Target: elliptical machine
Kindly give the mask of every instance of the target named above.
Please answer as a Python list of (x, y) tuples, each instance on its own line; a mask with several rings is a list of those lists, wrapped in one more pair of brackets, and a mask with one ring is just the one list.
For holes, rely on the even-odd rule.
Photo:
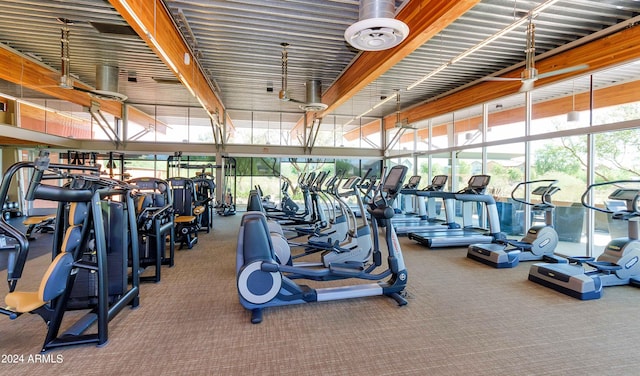
[[(348, 263), (331, 264), (327, 267), (309, 268), (284, 265), (278, 262), (270, 235), (265, 215), (261, 212), (248, 212), (243, 215), (238, 236), (237, 257), (237, 286), (241, 305), (252, 312), (251, 323), (258, 323), (262, 322), (262, 310), (268, 307), (360, 297), (384, 295), (391, 297), (401, 306), (408, 303), (401, 295), (407, 283), (407, 272), (397, 237), (389, 219), (395, 215), (391, 205), (399, 190), (407, 171), (407, 166), (394, 166), (378, 190), (378, 194), (368, 204), (368, 211), (372, 218), (372, 232), (378, 235), (378, 223), (384, 224), (386, 229), (385, 235), (388, 251), (388, 269), (376, 274), (372, 272), (382, 264), (382, 255), (380, 251), (378, 236), (374, 236), (374, 255), (372, 264)], [(338, 280), (350, 278), (378, 281), (370, 284), (355, 284), (336, 287), (315, 289), (305, 285), (296, 284), (293, 279), (304, 279), (320, 281)]]
[[(561, 189), (556, 186), (557, 180), (544, 179), (522, 182), (515, 186), (511, 194), (512, 199), (517, 202), (532, 206), (533, 210), (542, 211), (544, 215), (544, 224), (530, 227), (525, 236), (519, 241), (500, 239), (493, 243), (487, 244), (473, 244), (468, 247), (467, 257), (472, 259), (497, 268), (513, 268), (521, 261), (535, 261), (544, 260), (548, 262), (564, 263), (568, 262), (564, 258), (554, 255), (554, 251), (558, 244), (558, 235), (553, 226), (555, 205), (551, 204), (551, 196)], [(518, 199), (515, 194), (521, 186), (528, 186), (540, 183), (549, 183), (545, 185), (538, 185), (530, 194), (540, 196), (541, 202), (535, 203)]]
[[(630, 180), (620, 180), (601, 183), (591, 184), (583, 194), (581, 200), (583, 206), (596, 211), (612, 214), (612, 220), (626, 221), (628, 225), (628, 236), (612, 239), (607, 245), (603, 253), (594, 261), (594, 257), (568, 257), (568, 264), (538, 263), (531, 266), (528, 279), (532, 281), (579, 299), (584, 300), (598, 299), (602, 296), (603, 287), (609, 286), (630, 285), (640, 287), (640, 242), (639, 238), (640, 206), (640, 186), (638, 181)], [(613, 185), (617, 188), (607, 197), (612, 200), (620, 200), (626, 202), (626, 209), (615, 212), (611, 210), (602, 209), (589, 204), (586, 199), (593, 189), (606, 185)], [(632, 184), (637, 188), (619, 188), (625, 184)]]

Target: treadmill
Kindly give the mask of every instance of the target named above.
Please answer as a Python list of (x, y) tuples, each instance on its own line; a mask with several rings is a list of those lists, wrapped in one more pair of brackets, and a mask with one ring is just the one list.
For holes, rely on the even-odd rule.
[[(495, 200), (492, 195), (484, 194), (491, 177), (487, 175), (474, 175), (469, 179), (467, 187), (460, 191), (456, 192), (435, 192), (431, 195), (448, 201), (447, 209), (455, 207), (450, 203), (455, 200), (463, 202), (463, 228), (457, 228), (416, 232), (412, 232), (408, 234), (409, 239), (415, 240), (419, 243), (431, 248), (452, 247), (460, 247), (478, 243), (490, 243), (502, 239), (506, 239), (505, 234), (500, 231), (499, 217)], [(472, 226), (472, 205), (475, 203), (482, 203), (485, 205), (489, 229), (476, 227)], [(451, 210), (447, 210), (447, 223), (452, 216)]]
[(426, 213), (422, 213), (422, 209), (418, 206), (420, 213), (415, 213), (411, 196), (414, 196), (421, 179), (421, 175), (416, 175), (410, 177), (407, 183), (402, 188), (399, 193), (400, 193), (405, 204), (405, 209), (404, 214), (398, 209), (394, 210), (396, 213), (392, 219), (392, 224), (409, 223), (416, 222), (422, 219), (422, 217), (426, 218)]
[(460, 225), (456, 223), (453, 217), (453, 207), (454, 199), (449, 202), (450, 207), (447, 207), (447, 201), (446, 199), (443, 206), (447, 220), (437, 219), (436, 200), (437, 191), (441, 193), (448, 180), (448, 175), (437, 175), (433, 177), (431, 184), (421, 190), (417, 189), (407, 193), (417, 196), (418, 200), (417, 204), (420, 212), (424, 214), (412, 221), (396, 223), (392, 220), (392, 223), (398, 235), (405, 235), (412, 232), (420, 232), (434, 230), (453, 229), (460, 228)]

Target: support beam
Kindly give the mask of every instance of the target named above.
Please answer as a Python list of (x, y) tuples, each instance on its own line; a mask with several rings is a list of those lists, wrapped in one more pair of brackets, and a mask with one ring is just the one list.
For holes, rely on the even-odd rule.
[(322, 122), (322, 118), (316, 118), (314, 117), (308, 132), (307, 137), (305, 150), (308, 155), (312, 153)]
[(32, 147), (44, 146), (49, 147), (58, 147), (66, 149), (80, 149), (80, 141), (63, 137), (51, 135), (44, 133), (16, 127), (11, 125), (4, 125), (0, 124), (0, 145), (6, 145)]
[(169, 125), (165, 123), (150, 115), (145, 113), (138, 109), (130, 105), (127, 105), (127, 119), (129, 123), (134, 123), (145, 128), (153, 128), (153, 131), (160, 134), (166, 134)]
[[(575, 94), (575, 99), (573, 95), (542, 102), (532, 104), (532, 120), (567, 114), (569, 110), (584, 111), (589, 110), (591, 95), (589, 91)], [(594, 90), (594, 110), (601, 108), (640, 101), (640, 80)], [(525, 117), (525, 110), (524, 106), (488, 113), (488, 128), (511, 124), (523, 121)], [(479, 124), (483, 121), (481, 115), (468, 118), (457, 119), (456, 123), (462, 126), (456, 125), (455, 132), (468, 131), (463, 126), (467, 124)], [(446, 123), (432, 125), (433, 137), (446, 135)], [(428, 128), (422, 128), (417, 131), (417, 138), (424, 140), (429, 138)], [(401, 138), (400, 142), (408, 142), (412, 140), (406, 136)]]
[(381, 129), (381, 120), (377, 119), (372, 121), (354, 129), (344, 133), (344, 139), (351, 142), (362, 137), (366, 137), (372, 135), (376, 133), (380, 133)]
[[(100, 107), (106, 112), (120, 118), (122, 117), (122, 106), (120, 102), (115, 101), (92, 98), (88, 93), (76, 90), (63, 88), (59, 86), (61, 73), (33, 59), (26, 56), (0, 42), (0, 79), (64, 100), (87, 107), (91, 106), (91, 101), (96, 101), (100, 103)], [(86, 89), (93, 89), (77, 81), (73, 81), (76, 86)]]
[(326, 91), (322, 97), (322, 102), (328, 104), (328, 108), (322, 113), (321, 118), (329, 114), (387, 71), (400, 61), (439, 33), (467, 11), (477, 4), (481, 0), (411, 0), (401, 10), (395, 18), (409, 25), (410, 32), (406, 40), (396, 47), (387, 50), (361, 53), (351, 65)]
[[(130, 141), (113, 151), (113, 143), (107, 140), (73, 140), (75, 145), (71, 148), (75, 150), (90, 150), (100, 152), (116, 151), (133, 154), (151, 154), (172, 155), (178, 149), (186, 155), (217, 155), (216, 149), (210, 144), (168, 143), (158, 142), (152, 143), (140, 141), (136, 142)], [(224, 155), (249, 156), (300, 157), (306, 155), (304, 146), (264, 145), (231, 145), (227, 144)], [(319, 147), (314, 147), (314, 157), (341, 158), (371, 158), (375, 159), (382, 158), (383, 154), (381, 150), (372, 148)]]
[[(396, 18), (409, 26), (410, 32), (406, 39), (399, 45), (389, 50), (362, 52), (355, 60), (325, 92), (322, 97), (322, 103), (328, 104), (328, 108), (321, 113), (317, 113), (318, 117), (324, 117), (330, 114), (347, 101), (429, 40), (482, 0), (411, 0), (401, 9)], [(305, 122), (301, 120), (291, 129), (292, 133)]]
[[(172, 17), (162, 0), (109, 0), (109, 2), (156, 54), (173, 72), (196, 98), (207, 112), (213, 117), (217, 113), (224, 113), (224, 106), (214, 91), (209, 79), (191, 52), (189, 47), (174, 22)], [(188, 60), (184, 57), (188, 55)]]
[[(590, 71), (598, 71), (635, 60), (640, 58), (640, 27), (634, 26), (581, 46), (536, 62), (536, 68), (542, 73), (584, 64), (588, 65)], [(436, 100), (412, 107), (401, 112), (400, 118), (407, 118), (410, 123), (416, 122), (511, 95), (516, 94), (521, 86), (520, 81), (485, 81), (460, 91)], [(575, 71), (565, 74), (541, 79), (536, 81), (537, 87), (584, 75), (586, 71)], [(387, 129), (393, 126), (396, 113), (386, 116)], [(506, 74), (500, 77), (519, 77), (522, 67)]]

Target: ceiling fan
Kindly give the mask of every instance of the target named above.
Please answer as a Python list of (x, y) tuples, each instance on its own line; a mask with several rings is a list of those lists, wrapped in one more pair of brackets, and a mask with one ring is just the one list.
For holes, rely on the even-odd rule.
[(281, 43), (282, 49), (282, 64), (281, 89), (278, 94), (280, 101), (287, 102), (299, 103), (299, 107), (306, 112), (316, 112), (325, 110), (328, 106), (321, 102), (321, 80), (309, 80), (305, 83), (306, 89), (306, 100), (304, 101), (297, 100), (290, 97), (287, 84), (288, 84), (288, 53), (287, 48), (289, 44), (285, 42)]
[(278, 94), (281, 101), (287, 102), (304, 103), (304, 102), (293, 99), (289, 96), (288, 85), (287, 87), (288, 81), (288, 53), (287, 48), (289, 44), (285, 42), (281, 43), (282, 48), (281, 59), (282, 70), (281, 79), (281, 89)]
[(413, 126), (413, 125), (409, 123), (408, 118), (405, 118), (401, 119), (401, 109), (400, 94), (400, 90), (396, 89), (395, 88), (396, 94), (396, 123), (393, 125), (397, 128), (406, 129), (418, 129)]
[(87, 93), (92, 96), (101, 99), (118, 101), (123, 102), (127, 99), (127, 96), (117, 92), (118, 80), (118, 68), (113, 66), (105, 65), (100, 65), (96, 66), (96, 90), (88, 89), (74, 85), (74, 80), (70, 72), (69, 34), (69, 25), (73, 25), (73, 21), (62, 18), (57, 18), (63, 25), (61, 32), (61, 74), (58, 86), (61, 88), (75, 90)]
[(539, 73), (535, 66), (535, 26), (530, 15), (527, 28), (525, 57), (525, 68), (521, 73), (520, 77), (487, 77), (483, 80), (492, 81), (521, 81), (522, 84), (519, 90), (521, 92), (526, 92), (532, 90), (535, 82), (539, 79), (560, 75), (575, 71), (587, 69), (590, 67), (585, 64), (577, 65), (565, 68), (547, 72)]

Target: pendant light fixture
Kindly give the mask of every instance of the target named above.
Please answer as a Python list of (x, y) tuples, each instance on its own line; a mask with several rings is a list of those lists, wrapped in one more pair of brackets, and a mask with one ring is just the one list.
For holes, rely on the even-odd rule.
[(568, 112), (567, 115), (567, 122), (575, 122), (579, 121), (579, 111), (575, 111), (575, 80), (572, 84), (572, 111)]

